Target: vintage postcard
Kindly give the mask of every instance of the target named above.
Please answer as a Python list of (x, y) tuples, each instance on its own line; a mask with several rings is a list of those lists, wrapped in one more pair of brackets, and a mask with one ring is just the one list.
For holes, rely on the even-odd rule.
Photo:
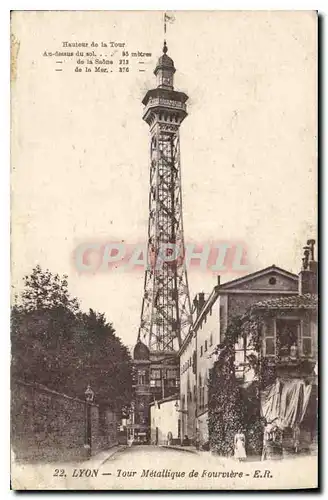
[(12, 11), (11, 20), (11, 195), (12, 211), (11, 412), (11, 485), (14, 490), (287, 490), (318, 487), (317, 117), (318, 17), (316, 11)]

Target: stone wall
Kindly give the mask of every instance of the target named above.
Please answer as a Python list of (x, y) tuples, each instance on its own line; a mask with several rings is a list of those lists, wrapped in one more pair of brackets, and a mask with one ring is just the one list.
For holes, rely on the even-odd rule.
[[(11, 446), (16, 460), (37, 461), (66, 461), (78, 459), (85, 459), (88, 451), (85, 447), (86, 421), (86, 414), (85, 401), (58, 393), (40, 385), (14, 380), (11, 389)], [(91, 430), (92, 454), (117, 444), (117, 419), (115, 413), (108, 409), (103, 409), (95, 404), (91, 404)]]

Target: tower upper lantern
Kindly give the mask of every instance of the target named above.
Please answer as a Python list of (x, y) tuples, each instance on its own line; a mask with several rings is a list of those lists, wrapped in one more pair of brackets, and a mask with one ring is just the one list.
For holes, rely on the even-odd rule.
[(159, 58), (154, 73), (157, 78), (157, 87), (147, 91), (145, 96), (142, 101), (145, 106), (143, 117), (153, 131), (155, 125), (161, 123), (166, 123), (166, 128), (174, 130), (179, 128), (179, 126), (187, 115), (186, 101), (188, 100), (188, 96), (183, 92), (176, 91), (173, 86), (174, 74), (176, 71), (173, 60), (167, 54), (167, 46), (164, 40), (163, 54)]
[(165, 40), (164, 42), (163, 51), (163, 55), (159, 59), (156, 67), (154, 73), (157, 78), (157, 86), (160, 88), (164, 88), (168, 89), (173, 90), (173, 82), (174, 78), (173, 76), (176, 70), (174, 66), (174, 62), (167, 54), (168, 49)]

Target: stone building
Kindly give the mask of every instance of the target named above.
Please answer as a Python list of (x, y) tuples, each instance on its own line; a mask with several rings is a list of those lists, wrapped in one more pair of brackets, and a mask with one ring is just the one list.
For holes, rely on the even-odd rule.
[[(196, 316), (192, 330), (186, 338), (179, 352), (180, 360), (180, 420), (181, 436), (187, 435), (190, 440), (197, 441), (202, 444), (208, 441), (208, 389), (207, 385), (209, 373), (213, 366), (216, 359), (214, 351), (217, 345), (221, 343), (224, 338), (224, 333), (230, 319), (237, 315), (242, 314), (254, 303), (276, 298), (289, 298), (298, 296), (298, 276), (274, 265), (237, 279), (221, 284), (218, 276), (218, 282), (206, 300), (203, 292), (198, 294), (194, 301)], [(236, 358), (243, 356), (243, 346), (237, 347)], [(244, 371), (241, 367), (240, 377), (244, 376)]]
[(133, 355), (133, 360), (135, 375), (135, 392), (134, 409), (128, 424), (128, 437), (133, 437), (134, 440), (149, 443), (151, 438), (151, 425), (150, 406), (153, 402), (157, 402), (178, 394), (179, 390), (179, 360), (175, 352), (171, 352), (149, 351), (148, 347), (138, 339)]
[[(263, 440), (261, 445), (263, 458), (269, 458), (302, 452), (316, 453), (317, 447), (317, 417), (318, 395), (317, 363), (318, 357), (318, 329), (317, 263), (314, 259), (314, 240), (308, 240), (302, 268), (297, 280), (297, 292), (292, 294), (279, 294), (248, 304), (246, 314), (242, 317), (234, 336), (227, 338), (219, 348), (220, 362), (213, 364), (217, 380), (222, 379), (226, 365), (234, 366), (234, 382), (241, 398), (244, 414), (243, 418), (246, 435), (246, 449), (249, 440), (249, 451), (254, 453), (254, 444), (252, 436), (254, 432), (254, 407), (260, 425), (257, 429), (258, 437), (263, 433)], [(214, 385), (211, 392), (212, 396), (224, 395), (222, 388)], [(228, 416), (219, 412), (222, 423)], [(253, 403), (249, 408), (245, 402), (252, 399)], [(269, 282), (273, 283), (271, 276)]]
[[(260, 404), (261, 414), (269, 426), (273, 423), (281, 431), (282, 441), (281, 445), (285, 453), (306, 452), (315, 452), (317, 448), (318, 371), (318, 306), (317, 283), (317, 263), (314, 259), (314, 240), (309, 240), (310, 247), (305, 247), (305, 256), (299, 278), (299, 292), (297, 296), (275, 298), (258, 302), (252, 306), (252, 314), (260, 319), (262, 324), (262, 335), (261, 352), (256, 354), (264, 359), (274, 376), (274, 380), (260, 391)], [(247, 342), (246, 335), (243, 342)], [(245, 361), (242, 366), (247, 367)]]
[[(268, 366), (275, 374), (275, 380), (261, 391), (261, 413), (267, 422), (273, 422), (283, 430), (283, 442), (285, 450), (292, 450), (298, 448), (298, 452), (317, 448), (317, 405), (318, 391), (317, 368), (317, 354), (318, 350), (317, 339), (317, 296), (311, 293), (299, 296), (277, 299), (271, 299), (257, 303), (253, 306), (253, 313), (263, 320), (262, 347), (262, 356), (267, 360)], [(248, 365), (244, 362), (243, 367)]]

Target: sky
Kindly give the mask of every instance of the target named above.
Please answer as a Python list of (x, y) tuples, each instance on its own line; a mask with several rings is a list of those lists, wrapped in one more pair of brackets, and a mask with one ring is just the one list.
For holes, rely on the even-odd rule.
[[(79, 299), (83, 309), (93, 308), (105, 314), (125, 343), (131, 345), (136, 341), (140, 318), (144, 277), (142, 271), (96, 273), (88, 276), (77, 272), (72, 256), (75, 249), (82, 242), (124, 241), (133, 244), (147, 241), (149, 165), (149, 127), (142, 119), (142, 99), (147, 91), (156, 85), (153, 71), (163, 46), (163, 25), (161, 12), (23, 12), (14, 14), (12, 29), (17, 49), (16, 70), (12, 87), (12, 285), (14, 292), (21, 291), (23, 277), (37, 264), (61, 274), (67, 274), (71, 293)], [(168, 54), (176, 62), (175, 88), (188, 94), (188, 116), (181, 126), (181, 162), (185, 240), (199, 243), (239, 240), (248, 248), (249, 272), (274, 264), (294, 273), (299, 273), (304, 244), (309, 237), (316, 238), (317, 144), (316, 16), (308, 12), (267, 12), (175, 12), (175, 22), (167, 27)], [(44, 56), (45, 51), (63, 51), (62, 41), (98, 43), (98, 52), (101, 41), (126, 43), (124, 50), (150, 52), (152, 56), (144, 59), (143, 72), (138, 71), (138, 63), (130, 58), (130, 71), (125, 73), (114, 72), (110, 74), (75, 72), (77, 58)], [(188, 275), (191, 299), (199, 291), (210, 292), (216, 283), (214, 274), (193, 268)], [(238, 276), (222, 273), (222, 282)], [(112, 57), (118, 62), (122, 47)]]

